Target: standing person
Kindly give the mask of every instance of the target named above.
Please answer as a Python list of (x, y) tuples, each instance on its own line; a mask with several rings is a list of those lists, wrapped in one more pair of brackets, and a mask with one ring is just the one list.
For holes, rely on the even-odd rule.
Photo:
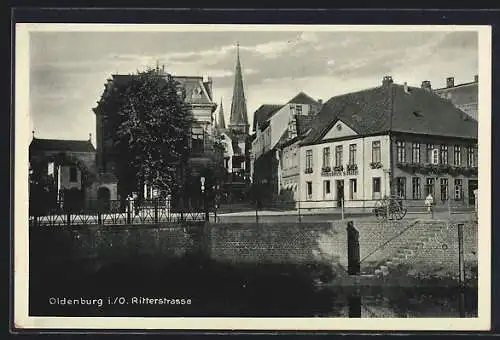
[(434, 200), (432, 195), (433, 194), (429, 193), (426, 198), (425, 200), (425, 204), (429, 213), (432, 211), (432, 205), (434, 204)]
[(132, 194), (128, 194), (128, 196), (126, 198), (127, 203), (128, 207), (127, 206), (128, 210), (128, 211), (132, 212), (134, 207), (134, 204)]
[(138, 194), (135, 192), (134, 191), (132, 198), (133, 206), (134, 210), (134, 214), (137, 216), (139, 214), (138, 199)]

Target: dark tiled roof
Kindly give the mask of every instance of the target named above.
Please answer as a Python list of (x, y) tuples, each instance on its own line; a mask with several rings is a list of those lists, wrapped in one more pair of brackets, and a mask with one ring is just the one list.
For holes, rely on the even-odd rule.
[(270, 120), (267, 120), (263, 122), (264, 123), (259, 124), (259, 127), (261, 131), (264, 131), (270, 124)]
[[(207, 89), (207, 84), (203, 82), (203, 78), (194, 76), (172, 76), (175, 81), (176, 81), (184, 88), (186, 96), (185, 102), (191, 104), (212, 104), (211, 93)], [(125, 87), (131, 82), (135, 75), (116, 74), (112, 76), (113, 84), (119, 88)], [(208, 98), (202, 90), (199, 94), (198, 91), (203, 89), (207, 90)]]
[(311, 116), (299, 115), (296, 117), (296, 121), (297, 133), (300, 136), (306, 133), (311, 127), (313, 123), (316, 116)]
[(46, 139), (42, 139), (34, 138), (30, 144), (30, 151), (56, 151), (79, 152), (94, 152), (96, 151), (93, 145), (90, 141), (80, 140), (68, 140)]
[(308, 95), (303, 92), (299, 92), (295, 97), (291, 99), (288, 103), (293, 104), (303, 104), (318, 105), (318, 102), (314, 99)]
[(253, 121), (253, 131), (256, 131), (256, 127), (257, 123), (261, 126), (266, 121), (270, 118), (271, 118), (273, 114), (277, 112), (283, 105), (271, 104), (263, 104), (255, 111)]
[(279, 147), (285, 144), (289, 139), (289, 132), (287, 128), (282, 134), (280, 137), (280, 138), (277, 143), (277, 147)]
[(337, 120), (341, 120), (359, 134), (364, 135), (383, 133), (390, 131), (397, 132), (468, 138), (477, 138), (478, 130), (477, 121), (470, 119), (464, 119), (465, 114), (451, 103), (441, 98), (437, 95), (427, 90), (409, 86), (409, 93), (405, 93), (403, 85), (394, 84), (390, 86), (383, 86), (333, 97), (325, 103), (313, 124), (311, 132), (303, 139), (303, 144), (318, 142)]

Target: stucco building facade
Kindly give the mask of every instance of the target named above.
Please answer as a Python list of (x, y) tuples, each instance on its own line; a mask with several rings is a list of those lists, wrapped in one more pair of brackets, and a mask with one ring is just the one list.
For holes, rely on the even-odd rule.
[(300, 205), (305, 208), (332, 207), (340, 206), (342, 199), (346, 207), (373, 207), (376, 201), (387, 195), (399, 196), (414, 205), (422, 205), (427, 193), (432, 193), (436, 204), (474, 205), (473, 190), (477, 189), (477, 122), (447, 100), (441, 98), (425, 86), (419, 88), (396, 84), (387, 75), (381, 86), (361, 91), (334, 97), (327, 101), (318, 115), (309, 134), (301, 141), (300, 154)]
[(297, 120), (300, 119), (305, 122), (304, 116), (311, 120), (315, 116), (321, 107), (321, 103), (303, 92), (300, 92), (285, 104), (281, 105), (269, 104), (263, 105), (254, 113), (255, 137), (252, 143), (252, 170), (253, 186), (257, 190), (259, 198), (265, 203), (269, 203), (277, 200), (283, 188), (283, 158), (281, 152), (281, 145), (287, 141), (297, 136)]

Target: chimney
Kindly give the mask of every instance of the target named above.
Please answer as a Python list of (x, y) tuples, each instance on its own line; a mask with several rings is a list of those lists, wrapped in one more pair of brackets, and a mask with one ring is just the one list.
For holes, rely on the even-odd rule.
[(386, 86), (393, 83), (393, 81), (392, 76), (384, 76), (382, 84), (384, 86)]
[(317, 101), (319, 105), (322, 105), (323, 104), (323, 100), (322, 99), (318, 99)]
[(93, 141), (92, 140), (92, 133), (89, 133), (89, 142)]
[(446, 78), (446, 86), (447, 88), (454, 87), (454, 77), (450, 77)]
[(426, 90), (430, 91), (432, 90), (431, 83), (431, 82), (427, 80), (423, 80), (421, 84), (421, 88)]
[(474, 82), (477, 83), (478, 83), (478, 75), (475, 75), (474, 78)]

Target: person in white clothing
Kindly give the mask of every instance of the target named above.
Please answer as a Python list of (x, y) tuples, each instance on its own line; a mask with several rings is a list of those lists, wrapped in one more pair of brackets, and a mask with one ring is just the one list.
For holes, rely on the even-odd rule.
[(425, 204), (428, 212), (431, 212), (432, 206), (434, 204), (434, 200), (432, 195), (433, 194), (429, 193), (426, 198), (425, 200)]

